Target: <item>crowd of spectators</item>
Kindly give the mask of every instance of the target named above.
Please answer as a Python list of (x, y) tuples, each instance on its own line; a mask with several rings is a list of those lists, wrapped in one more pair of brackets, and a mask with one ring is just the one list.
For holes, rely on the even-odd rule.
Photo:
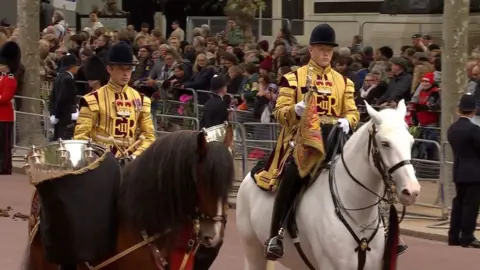
[[(283, 75), (309, 62), (309, 51), (307, 46), (298, 43), (287, 27), (280, 29), (273, 43), (263, 40), (256, 42), (249, 40), (234, 20), (229, 20), (226, 29), (219, 33), (211, 33), (209, 25), (193, 28), (193, 42), (189, 43), (185, 39), (185, 33), (177, 21), (172, 24), (172, 33), (167, 37), (158, 29), (153, 29), (145, 22), (138, 33), (131, 24), (125, 29), (105, 29), (98, 18), (98, 12), (94, 11), (90, 14), (90, 24), (81, 31), (72, 35), (68, 33), (62, 13), (54, 10), (52, 23), (43, 30), (39, 45), (42, 81), (52, 81), (57, 74), (60, 61), (67, 53), (76, 55), (81, 66), (94, 54), (105, 62), (108, 49), (111, 45), (122, 41), (131, 45), (138, 64), (132, 75), (131, 85), (152, 99), (152, 113), (158, 109), (157, 100), (168, 98), (187, 103), (192, 101), (184, 89), (209, 90), (211, 78), (216, 74), (223, 76), (227, 79), (228, 104), (239, 111), (250, 112), (251, 120), (267, 123), (274, 121), (270, 116), (278, 93), (277, 81)], [(431, 128), (427, 133), (422, 129), (439, 127), (441, 64), (440, 56), (441, 49), (429, 35), (415, 34), (412, 38), (412, 44), (403, 46), (400, 52), (395, 52), (388, 46), (373, 48), (359, 36), (353, 36), (351, 46), (337, 48), (332, 61), (332, 67), (355, 83), (357, 105), (363, 113), (363, 100), (378, 107), (395, 106), (402, 98), (409, 103), (409, 114), (405, 120), (413, 127), (422, 127), (411, 129), (421, 138), (437, 140), (439, 131)], [(12, 26), (0, 27), (0, 45), (7, 40), (16, 40), (16, 29)], [(82, 83), (77, 84), (77, 95), (83, 95), (98, 87), (92, 81), (88, 84)], [(480, 72), (479, 62), (473, 60), (468, 63), (469, 75), (474, 81)], [(87, 81), (81, 67), (76, 75), (77, 81)], [(198, 93), (198, 101), (201, 106), (210, 96)], [(473, 81), (469, 87), (474, 90), (478, 87)], [(362, 121), (366, 121), (366, 114), (362, 113)], [(179, 110), (178, 114), (184, 114), (185, 110)], [(47, 100), (48, 93), (43, 93)]]

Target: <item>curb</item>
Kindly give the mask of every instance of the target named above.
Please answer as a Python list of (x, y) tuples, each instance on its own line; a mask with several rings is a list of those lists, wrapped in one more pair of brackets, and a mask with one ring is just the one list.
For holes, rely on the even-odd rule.
[(25, 169), (23, 167), (13, 166), (12, 169), (12, 173), (17, 174), (27, 175), (26, 174)]
[[(436, 241), (442, 242), (446, 242), (449, 240), (448, 239), (447, 235), (436, 233), (425, 232), (407, 228), (400, 228), (400, 234), (405, 236), (409, 236), (417, 238)], [(12, 171), (15, 174), (19, 174), (26, 175), (25, 171), (23, 167), (13, 166)], [(236, 200), (233, 201), (228, 203), (230, 209), (236, 209)]]
[(448, 240), (448, 236), (443, 234), (426, 232), (411, 229), (405, 228), (400, 228), (400, 235), (409, 236), (422, 239), (437, 241), (446, 243)]

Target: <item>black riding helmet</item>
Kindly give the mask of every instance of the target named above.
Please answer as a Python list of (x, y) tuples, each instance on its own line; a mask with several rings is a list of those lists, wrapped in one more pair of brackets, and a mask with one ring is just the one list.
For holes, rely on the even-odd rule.
[(338, 43), (337, 45), (336, 40), (335, 30), (328, 24), (318, 24), (312, 31), (310, 38), (310, 45), (315, 45), (319, 44), (328, 45), (335, 47), (338, 47)]

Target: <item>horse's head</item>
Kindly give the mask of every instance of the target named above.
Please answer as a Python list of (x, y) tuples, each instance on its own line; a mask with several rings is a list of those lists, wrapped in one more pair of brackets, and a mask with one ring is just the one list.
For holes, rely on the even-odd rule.
[(370, 162), (375, 171), (379, 172), (386, 185), (396, 194), (402, 204), (407, 206), (415, 203), (417, 197), (420, 191), (420, 186), (416, 177), (414, 169), (411, 163), (411, 153), (414, 139), (408, 130), (405, 122), (406, 108), (404, 100), (400, 100), (396, 109), (389, 108), (379, 111), (377, 111), (366, 102), (367, 111), (371, 118), (371, 124), (369, 127), (370, 139), (368, 144), (370, 156)]
[(228, 125), (224, 143), (214, 142), (207, 143), (204, 133), (200, 133), (198, 138), (199, 152), (199, 159), (197, 188), (199, 215), (200, 213), (200, 239), (205, 246), (213, 247), (220, 243), (223, 239), (226, 217), (228, 193), (230, 190), (234, 176), (234, 170), (233, 157), (229, 150), (233, 142), (233, 128)]

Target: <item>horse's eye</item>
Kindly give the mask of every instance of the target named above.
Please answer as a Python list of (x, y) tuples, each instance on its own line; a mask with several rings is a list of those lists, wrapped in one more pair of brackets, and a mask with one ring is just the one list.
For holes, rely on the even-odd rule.
[(383, 141), (382, 140), (381, 145), (388, 148), (389, 146), (390, 148), (390, 144), (386, 141)]

